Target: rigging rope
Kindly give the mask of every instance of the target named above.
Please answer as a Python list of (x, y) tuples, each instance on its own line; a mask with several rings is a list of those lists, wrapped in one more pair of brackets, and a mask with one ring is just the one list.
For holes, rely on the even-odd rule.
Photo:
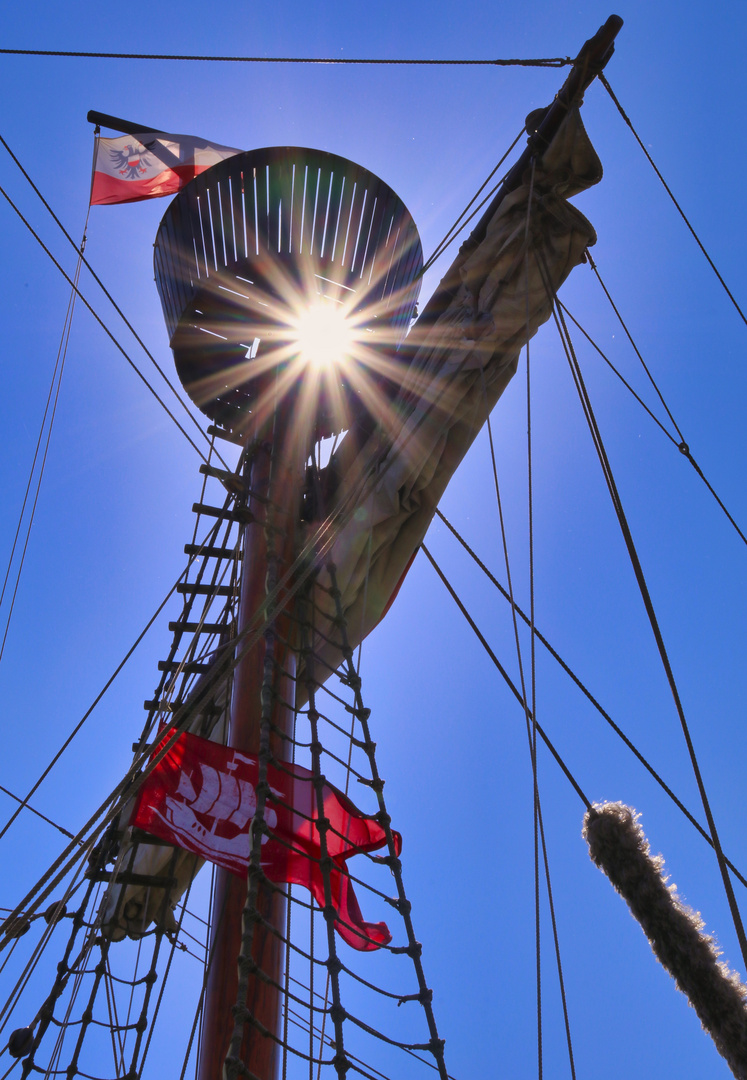
[(76, 292), (86, 240), (86, 235), (90, 210), (89, 206), (85, 220), (81, 243), (78, 247), (71, 241), (76, 249), (78, 256), (73, 282), (49, 389), (26, 487), (5, 575), (0, 593), (0, 605), (2, 605), (9, 579), (43, 440), (44, 444), (32, 503), (2, 639), (0, 646), (0, 661), (3, 656), (25, 560), (47, 459), (53, 426), (56, 414), (75, 308)]
[(558, 297), (557, 302), (564, 313), (573, 323), (625, 387), (649, 416), (657, 425), (662, 432), (672, 443), (676, 448), (679, 444), (677, 439), (667, 428), (638, 394), (596, 342)]
[[(324, 913), (327, 933), (328, 961), (327, 983), (325, 991), (323, 1024), (326, 1019), (328, 994), (331, 988), (333, 1003), (329, 1013), (335, 1028), (335, 1049), (334, 1064), (340, 1080), (344, 1080), (349, 1064), (343, 1041), (343, 1023), (345, 1015), (340, 996), (340, 976), (341, 966), (338, 958), (334, 930), (334, 911), (332, 899), (327, 833), (329, 822), (324, 810), (324, 780), (321, 769), (321, 753), (322, 745), (319, 739), (319, 714), (316, 709), (315, 693), (316, 687), (312, 648), (313, 638), (309, 641), (309, 630), (313, 636), (315, 624), (313, 611), (310, 618), (302, 610), (302, 653), (305, 663), (307, 692), (309, 705), (308, 712), (311, 734), (312, 767), (318, 819), (316, 823), (322, 858), (321, 864), (324, 884)], [(321, 1061), (324, 1028), (321, 1029), (319, 1055)], [(351, 755), (353, 746), (351, 737), (350, 749)]]
[[(86, 232), (91, 208), (89, 203), (84, 230), (84, 243), (78, 246), (38, 187), (1, 134), (0, 142), (58, 227), (69, 244), (73, 247), (91, 275), (155, 368), (201, 435), (206, 441), (210, 442), (210, 438), (205, 432), (184, 401), (179, 392), (170, 380), (123, 311), (86, 258), (84, 253)], [(95, 165), (96, 153), (94, 148), (93, 164)], [(221, 457), (216, 451), (218, 457), (228, 467)], [(77, 286), (79, 270), (75, 280)]]
[[(672, 435), (646, 404), (602, 350), (562, 302), (558, 300), (557, 303), (564, 313), (574, 324), (654, 422), (693, 467), (700, 478), (743, 542), (747, 545), (747, 537), (735, 520), (693, 457), (691, 451), (650, 373), (646, 365), (643, 365), (657, 392), (677, 432), (679, 439)], [(595, 263), (593, 268), (636, 353), (643, 363), (641, 355), (627, 328), (599, 276)]]
[(20, 805), (0, 830), (0, 839), (4, 836), (28, 802), (73, 740), (104, 696), (157, 619), (174, 593), (179, 582), (185, 578), (192, 560), (179, 576), (167, 594), (105, 684), (85, 713), (35, 782), (23, 800), (19, 800)]
[(172, 61), (226, 62), (231, 63), (286, 64), (357, 65), (391, 66), (459, 66), (540, 67), (560, 68), (573, 65), (574, 60), (569, 57), (522, 59), (417, 59), (403, 58), (395, 59), (330, 57), (325, 58), (209, 55), (189, 54), (156, 54), (22, 49), (0, 48), (0, 54), (10, 55), (79, 58)]
[(594, 806), (585, 816), (583, 834), (588, 843), (590, 856), (625, 900), (644, 931), (655, 954), (694, 1008), (704, 1028), (712, 1037), (718, 1050), (726, 1059), (734, 1076), (742, 1080), (747, 1076), (747, 1011), (744, 1006), (747, 989), (720, 958), (720, 950), (712, 938), (704, 933), (702, 916), (685, 905), (673, 885), (668, 885), (662, 856), (653, 857), (635, 811), (619, 802)]
[(554, 947), (563, 1014), (564, 1024), (571, 1076), (571, 1080), (576, 1080), (576, 1075), (570, 1021), (559, 939), (554, 899), (552, 889), (548, 855), (541, 807), (538, 802), (538, 816), (546, 884)]
[(72, 839), (74, 835), (69, 831), (30, 805), (26, 799), (22, 799), (0, 784), (0, 791), (28, 810), (33, 814), (50, 825), (65, 836)]
[[(542, 991), (541, 970), (541, 910), (539, 856), (541, 816), (537, 764), (536, 691), (536, 641), (534, 632), (535, 616), (533, 477), (530, 342), (529, 253), (531, 213), (533, 204), (536, 157), (532, 156), (524, 235), (526, 374), (528, 542), (530, 609), (530, 664), (531, 718), (530, 749), (533, 789), (533, 833), (534, 855), (535, 923), (538, 1065), (538, 1078), (542, 1080), (543, 1072)], [(491, 430), (490, 445), (497, 491), (497, 471)], [(512, 615), (518, 643), (518, 627), (512, 593)], [(507, 539), (504, 532), (504, 550), (508, 569), (508, 552)], [(500, 513), (501, 529), (505, 528), (502, 513)], [(485, 384), (483, 379), (483, 393), (487, 402)], [(518, 658), (521, 665), (521, 654)]]
[[(520, 690), (516, 686), (482, 634), (461, 600), (427, 546), (423, 543), (421, 549), (428, 559), (450, 594), (496, 668), (521, 706), (525, 709), (525, 701)], [(537, 733), (543, 741), (587, 809), (591, 807), (591, 802), (584, 793), (579, 784), (564, 761), (539, 722), (536, 723)]]
[(743, 322), (747, 325), (747, 316), (730, 290), (692, 225), (654, 161), (625, 111), (613, 91), (604, 73), (600, 71), (598, 77), (608, 93), (625, 123), (630, 129), (637, 142), (681, 217)]
[(505, 179), (505, 175), (492, 187), (480, 202), (465, 219), (465, 216), (473, 204), (526, 132), (526, 128), (522, 128), (486, 179), (449, 229), (424, 264), (417, 277), (422, 277), (427, 271), (451, 244), (459, 234), (500, 187)]
[[(553, 314), (584, 413), (600, 463), (654, 637), (682, 730), (707, 821), (732, 918), (745, 965), (747, 966), (747, 939), (702, 776), (672, 668), (648, 587), (591, 403), (562, 311), (553, 302)], [(548, 286), (546, 270), (539, 259), (538, 264), (544, 279), (549, 299), (553, 298)]]
[[(548, 640), (535, 626), (534, 633), (539, 641), (580, 690), (615, 733), (633, 753), (657, 783), (712, 848), (714, 843), (708, 833), (676, 795), (641, 752), (605, 710), (590, 691), (553, 647)], [(454, 526), (437, 507), (436, 514), (446, 526), (481, 570), (506, 600), (510, 601), (509, 594)], [(747, 879), (729, 859), (725, 856), (727, 865), (740, 882), (747, 888)], [(529, 618), (517, 603), (516, 609), (520, 618), (529, 626)]]
[[(55, 915), (49, 921), (41, 938), (7, 998), (0, 1012), (0, 1032), (6, 1027), (13, 1009), (18, 1003), (41, 956), (42, 952), (54, 929), (58, 917), (63, 917)], [(68, 886), (60, 903), (52, 906), (60, 913), (83, 880), (75, 875)], [(72, 920), (74, 928), (83, 922), (81, 913), (88, 902), (95, 883), (90, 880), (82, 903)], [(92, 844), (83, 853), (83, 858), (87, 857), (91, 850)]]
[[(152, 1018), (150, 1022), (148, 1036), (139, 1065), (139, 1073), (143, 1071), (153, 1036), (154, 1031), (166, 988), (167, 981), (176, 950), (179, 935), (183, 932), (182, 925), (187, 909), (187, 905), (194, 881), (194, 874), (191, 878), (182, 902), (181, 910), (176, 929), (171, 938), (171, 946), (165, 970), (161, 981), (161, 985)], [(128, 1008), (127, 1022), (131, 1013)], [(154, 964), (151, 970), (155, 970)]]
[(616, 317), (657, 395), (679, 437), (680, 443), (684, 443), (684, 437), (658, 386), (635, 341), (628, 327), (610, 293), (588, 248), (585, 253), (591, 269), (603, 291)]
[(207, 465), (207, 458), (188, 433), (115, 336), (82, 293), (73, 280), (64, 269), (41, 238), (36, 232), (2, 186), (0, 186), (0, 192), (45, 253), (50, 259), (115, 346), (200, 457)]
[[(575, 1068), (565, 985), (549, 868), (549, 863), (540, 801), (537, 797), (537, 818), (542, 851), (557, 970), (559, 982), (570, 1068), (573, 1080), (575, 1080)], [(520, 704), (524, 706), (522, 696), (500, 663), (463, 603), (426, 546), (422, 543), (421, 547), (488, 655), (495, 665)], [(532, 718), (533, 727), (543, 740), (588, 810), (592, 807), (577, 782), (538, 722)]]

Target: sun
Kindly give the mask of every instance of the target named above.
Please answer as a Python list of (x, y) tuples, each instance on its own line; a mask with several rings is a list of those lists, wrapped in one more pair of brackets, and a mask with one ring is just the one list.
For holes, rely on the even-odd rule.
[(341, 366), (349, 357), (354, 346), (354, 333), (343, 308), (338, 302), (323, 299), (314, 303), (300, 313), (294, 321), (293, 338), (298, 347), (299, 358), (305, 363), (319, 367)]

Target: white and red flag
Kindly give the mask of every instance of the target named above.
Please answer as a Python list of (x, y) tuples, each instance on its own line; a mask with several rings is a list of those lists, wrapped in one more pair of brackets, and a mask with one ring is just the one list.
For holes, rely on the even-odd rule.
[[(251, 850), (250, 824), (256, 810), (257, 758), (188, 733), (182, 732), (140, 788), (131, 824), (241, 876), (246, 876)], [(283, 763), (268, 767), (269, 794), (263, 816), (270, 832), (262, 837), (261, 867), (269, 881), (301, 885), (309, 889), (320, 906), (325, 904), (319, 833), (315, 823), (319, 817), (312, 773), (298, 765)], [(335, 926), (341, 937), (356, 950), (369, 951), (389, 943), (392, 937), (385, 923), (371, 923), (364, 921), (345, 863), (353, 854), (381, 849), (386, 843), (385, 829), (373, 818), (362, 814), (342, 792), (325, 782), (323, 792), (323, 813), (331, 825), (326, 832), (328, 853), (331, 859), (330, 879), (332, 902), (338, 917)], [(393, 833), (396, 852), (401, 850), (401, 836)], [(160, 747), (173, 735), (173, 729), (165, 731)]]
[(200, 173), (217, 163), (242, 151), (210, 142), (192, 136), (142, 132), (114, 138), (98, 138), (91, 195), (91, 205), (119, 203), (135, 201), (173, 194)]

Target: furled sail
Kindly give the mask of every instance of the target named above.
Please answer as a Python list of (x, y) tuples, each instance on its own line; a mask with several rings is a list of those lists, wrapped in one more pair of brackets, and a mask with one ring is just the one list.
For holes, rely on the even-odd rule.
[[(552, 297), (575, 266), (585, 261), (585, 249), (597, 241), (593, 226), (566, 200), (600, 181), (602, 167), (582, 123), (578, 107), (571, 108), (545, 153), (525, 175), (522, 185), (503, 200), (488, 224), (484, 240), (467, 257), (459, 256), (449, 275), (457, 268), (461, 284), (443, 313), (422, 332), (416, 323), (410, 338), (415, 354), (392, 410), (404, 420), (393, 439), (376, 430), (352, 457), (344, 439), (336, 472), (344, 478), (336, 494), (336, 505), (352, 501), (357, 507), (335, 539), (331, 552), (353, 648), (369, 633), (385, 614), (426, 532), (445, 488), (516, 369), (521, 350), (552, 313)], [(333, 668), (341, 661), (333, 648), (320, 646), (322, 658)], [(320, 590), (317, 603), (333, 614), (332, 604)], [(324, 570), (320, 582), (330, 585)], [(531, 131), (534, 114), (527, 119)]]

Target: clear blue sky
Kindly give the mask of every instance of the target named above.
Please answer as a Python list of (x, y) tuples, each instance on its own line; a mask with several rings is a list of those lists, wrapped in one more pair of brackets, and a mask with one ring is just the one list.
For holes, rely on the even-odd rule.
[[(389, 616), (364, 647), (362, 669), (394, 824), (404, 834), (404, 872), (450, 1071), (457, 1080), (494, 1073), (522, 1079), (536, 1076), (531, 778), (522, 715), (421, 554)], [(243, 148), (300, 143), (341, 153), (381, 175), (408, 203), (428, 255), (534, 108), (548, 103), (564, 76), (559, 71), (199, 65), (0, 56), (4, 136), (75, 236), (85, 217), (92, 145), (88, 108)], [(22, 794), (99, 689), (179, 573), (199, 485), (197, 457), (86, 312), (78, 310), (49, 459), (0, 677), (3, 731), (0, 783)], [(726, 852), (747, 869), (743, 814), (747, 551), (688, 464), (588, 349), (579, 353), (663, 628)], [(559, 344), (549, 325), (533, 344), (537, 624), (697, 816), (702, 817), (678, 722)], [(719, 288), (601, 86), (591, 88), (584, 119), (605, 167), (604, 182), (575, 201), (599, 231), (595, 258), (695, 456), (741, 526), (747, 527), (745, 478), (746, 329)], [(438, 5), (412, 0), (359, 4), (133, 3), (112, 7), (76, 0), (61, 6), (30, 0), (0, 12), (0, 40), (4, 47), (268, 55), (486, 58), (571, 55), (613, 10), (597, 1)], [(745, 8), (736, 2), (678, 4), (663, 0), (617, 4), (625, 23), (607, 76), (738, 299), (747, 301), (744, 257)], [(729, 1073), (605, 878), (591, 866), (580, 834), (582, 806), (548, 755), (540, 754), (540, 780), (578, 1075), (616, 1080), (636, 1074), (695, 1080)], [(630, 802), (688, 902), (701, 911), (734, 968), (742, 967), (711, 851), (565, 678), (542, 657), (538, 669), (538, 716), (590, 797)], [(9, 553), (67, 302), (67, 286), (6, 205), (1, 202), (3, 354), (0, 565)], [(125, 769), (169, 639), (165, 619), (146, 641), (35, 802), (69, 829), (77, 827)], [(152, 244), (165, 201), (92, 210), (87, 254), (161, 363), (171, 371), (171, 358), (152, 274)], [(527, 604), (525, 392), (521, 370), (493, 417), (518, 599)], [(486, 437), (480, 438), (445, 494), (443, 510), (503, 580)], [(508, 611), (437, 524), (427, 539), (510, 672), (516, 671)], [(13, 905), (59, 850), (59, 837), (42, 823), (24, 818), (0, 844), (0, 904)], [(578, 268), (561, 297), (615, 359), (654, 410), (662, 413), (587, 267)], [(546, 1077), (569, 1077), (548, 923), (545, 918)], [(2, 150), (0, 180), (70, 271), (74, 259)], [(83, 289), (113, 327), (117, 321), (84, 274)], [(451, 259), (447, 256), (423, 284), (426, 298)], [(3, 819), (13, 805), (0, 794)]]

